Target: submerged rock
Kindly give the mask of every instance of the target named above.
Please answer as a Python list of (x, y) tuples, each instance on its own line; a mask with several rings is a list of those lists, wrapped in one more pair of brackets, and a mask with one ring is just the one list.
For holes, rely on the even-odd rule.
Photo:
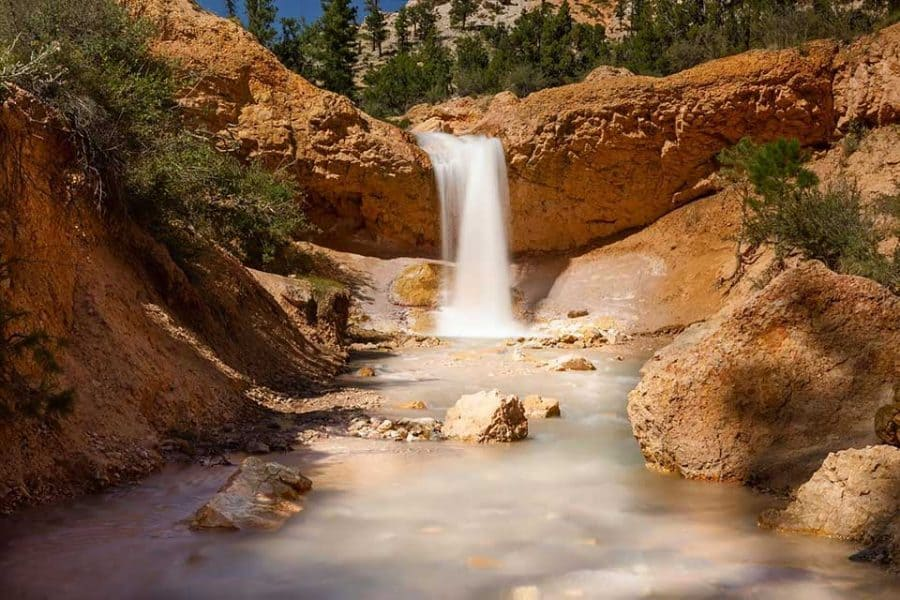
[(877, 443), (871, 420), (879, 407), (894, 400), (900, 342), (900, 298), (869, 279), (838, 274), (813, 261), (787, 271), (773, 280), (766, 288), (733, 310), (725, 309), (704, 326), (689, 328), (644, 365), (642, 381), (629, 396), (628, 415), (648, 465), (692, 478), (737, 481), (782, 491), (806, 481), (830, 452)]
[[(760, 519), (760, 525), (776, 529), (832, 537), (868, 544), (899, 547), (900, 539), (896, 534), (900, 525), (900, 449), (885, 444), (858, 449), (852, 449), (830, 454), (811, 478), (798, 489), (795, 499), (784, 509), (764, 512)], [(892, 556), (895, 563), (900, 556)]]
[(591, 371), (596, 369), (592, 362), (583, 357), (575, 355), (566, 355), (552, 360), (547, 363), (547, 368), (552, 371)]
[(546, 398), (539, 395), (529, 395), (524, 398), (523, 405), (525, 412), (527, 418), (552, 418), (561, 416), (559, 401), (553, 398)]
[(528, 434), (528, 424), (522, 402), (514, 395), (504, 396), (497, 389), (463, 396), (447, 411), (443, 431), (448, 438), (465, 441), (482, 443), (491, 442), (509, 442), (524, 439)]
[(371, 367), (366, 366), (361, 368), (357, 370), (356, 375), (359, 377), (374, 377), (376, 374), (375, 370)]
[(413, 401), (400, 404), (398, 407), (399, 408), (407, 410), (425, 410), (428, 408), (426, 402), (419, 400), (415, 400), (417, 401)]
[(427, 417), (419, 418), (404, 418), (393, 420), (374, 417), (369, 418), (361, 417), (352, 421), (348, 429), (348, 433), (353, 436), (368, 439), (378, 439), (409, 442), (420, 441), (439, 440), (443, 439), (441, 422), (435, 419)]
[(311, 489), (312, 483), (296, 469), (272, 462), (266, 462), (254, 457), (248, 457), (241, 464), (238, 470), (231, 476), (214, 497), (196, 512), (191, 524), (194, 529), (222, 528), (227, 529), (275, 529), (292, 515), (301, 510), (299, 502), (302, 494)]

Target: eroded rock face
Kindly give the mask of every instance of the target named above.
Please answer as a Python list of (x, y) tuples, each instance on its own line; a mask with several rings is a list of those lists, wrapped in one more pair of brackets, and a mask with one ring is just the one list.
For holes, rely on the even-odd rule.
[(193, 122), (218, 135), (226, 144), (237, 145), (244, 156), (261, 160), (274, 167), (285, 167), (311, 195), (311, 213), (327, 235), (347, 237), (363, 232), (365, 241), (379, 244), (381, 250), (414, 248), (428, 251), (438, 238), (437, 203), (430, 163), (411, 135), (360, 112), (347, 98), (319, 89), (281, 65), (273, 54), (258, 44), (240, 25), (200, 9), (192, 0), (119, 0), (134, 13), (149, 19), (158, 27), (159, 37), (154, 49), (184, 69), (202, 75), (200, 81), (186, 90), (180, 102)]
[(644, 365), (642, 381), (629, 396), (628, 411), (632, 426), (648, 465), (691, 478), (738, 481), (776, 489), (797, 485), (809, 478), (827, 454), (847, 447), (877, 443), (871, 422), (877, 409), (895, 398), (896, 373), (900, 372), (900, 299), (869, 279), (837, 275), (814, 261), (782, 273), (762, 291), (731, 311), (720, 312), (708, 325), (688, 329)]
[(883, 443), (895, 446), (900, 446), (900, 403), (895, 403), (879, 408), (875, 416), (875, 432), (878, 437)]
[(798, 489), (795, 499), (783, 510), (768, 511), (760, 517), (760, 525), (781, 530), (833, 537), (862, 543), (883, 545), (888, 539), (895, 545), (900, 544), (900, 537), (894, 537), (900, 526), (900, 449), (885, 444), (858, 449), (852, 449), (830, 454), (811, 478)]
[(259, 458), (248, 457), (241, 464), (237, 472), (233, 474), (214, 497), (196, 512), (191, 526), (196, 529), (222, 528), (227, 529), (276, 529), (292, 515), (301, 510), (300, 497), (311, 488), (313, 484), (296, 469), (272, 462), (265, 462)]
[(447, 412), (443, 428), (443, 432), (446, 437), (463, 441), (483, 443), (492, 442), (511, 442), (526, 438), (528, 434), (528, 424), (522, 402), (514, 395), (505, 396), (495, 389), (462, 396)]

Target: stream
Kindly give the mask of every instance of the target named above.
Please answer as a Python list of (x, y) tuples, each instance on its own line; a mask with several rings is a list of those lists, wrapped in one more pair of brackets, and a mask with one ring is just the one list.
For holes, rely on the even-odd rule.
[[(0, 521), (0, 598), (186, 598), (517, 598), (897, 598), (897, 580), (875, 567), (846, 560), (855, 548), (842, 542), (773, 533), (756, 527), (756, 516), (777, 501), (739, 486), (688, 481), (647, 471), (625, 415), (626, 397), (646, 356), (617, 357), (614, 349), (580, 351), (596, 363), (598, 371), (583, 373), (548, 373), (537, 363), (562, 353), (557, 350), (527, 350), (529, 360), (515, 361), (503, 343), (474, 341), (363, 357), (359, 363), (376, 366), (377, 378), (341, 377), (347, 385), (374, 388), (385, 397), (384, 415), (442, 416), (461, 394), (494, 388), (522, 395), (537, 393), (560, 399), (563, 418), (531, 421), (529, 439), (516, 444), (476, 446), (449, 442), (387, 442), (333, 436), (290, 454), (271, 455), (271, 459), (297, 466), (315, 483), (302, 511), (276, 533), (191, 532), (184, 521), (228, 478), (234, 467), (171, 466), (141, 484), (52, 507), (30, 509)], [(428, 411), (403, 411), (391, 407), (413, 400), (425, 400)]]

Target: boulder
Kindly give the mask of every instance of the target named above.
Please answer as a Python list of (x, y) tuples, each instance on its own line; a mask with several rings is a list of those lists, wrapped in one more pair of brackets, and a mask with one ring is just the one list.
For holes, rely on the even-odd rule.
[(402, 306), (428, 308), (435, 308), (438, 304), (442, 282), (443, 267), (434, 263), (421, 263), (407, 266), (393, 281), (390, 288), (390, 298), (393, 303)]
[(539, 395), (529, 395), (524, 398), (523, 403), (525, 414), (528, 419), (535, 418), (552, 418), (561, 416), (559, 401), (553, 398), (546, 398)]
[(567, 318), (572, 319), (580, 318), (588, 315), (589, 311), (585, 309), (578, 309), (576, 310), (570, 310), (567, 314)]
[(785, 509), (764, 512), (760, 519), (760, 525), (784, 531), (798, 532), (848, 540), (865, 544), (883, 544), (886, 537), (897, 543), (900, 539), (893, 537), (900, 520), (900, 449), (885, 444), (858, 449), (850, 449), (830, 454), (811, 478), (798, 489), (796, 496)]
[(760, 292), (732, 309), (723, 309), (707, 324), (689, 328), (644, 365), (642, 382), (629, 394), (628, 411), (634, 433), (649, 466), (691, 478), (736, 481), (783, 491), (807, 480), (829, 452), (876, 443), (871, 420), (880, 406), (894, 401), (896, 380), (900, 367), (900, 298), (870, 279), (836, 274), (817, 262), (808, 262), (782, 273)]
[(592, 362), (583, 357), (575, 355), (566, 355), (552, 360), (547, 363), (547, 368), (552, 371), (592, 371), (597, 369)]
[(462, 396), (446, 414), (443, 432), (448, 438), (471, 442), (485, 443), (490, 442), (511, 442), (526, 438), (528, 434), (528, 424), (522, 402), (514, 395), (505, 396), (495, 389)]
[(313, 484), (296, 469), (272, 462), (266, 462), (254, 457), (249, 457), (242, 462), (239, 468), (220, 489), (216, 495), (195, 513), (190, 527), (197, 529), (221, 528), (226, 529), (276, 529), (290, 516), (301, 510), (300, 497), (311, 488)]
[(900, 403), (895, 403), (881, 407), (876, 413), (875, 418), (875, 433), (882, 442), (895, 446), (900, 446)]
[(398, 408), (408, 410), (425, 410), (428, 408), (426, 402), (419, 400), (398, 404)]
[(376, 374), (375, 370), (371, 367), (365, 365), (356, 371), (356, 376), (361, 377), (369, 378), (375, 376)]

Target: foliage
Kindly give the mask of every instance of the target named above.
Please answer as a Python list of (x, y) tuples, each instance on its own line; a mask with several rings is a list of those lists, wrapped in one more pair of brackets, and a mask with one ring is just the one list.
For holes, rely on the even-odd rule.
[(177, 136), (168, 137), (156, 151), (136, 158), (128, 172), (127, 185), (134, 211), (165, 237), (171, 229), (191, 229), (222, 244), (245, 263), (255, 267), (265, 266), (275, 260), (279, 251), (295, 234), (305, 231), (308, 226), (298, 202), (299, 193), (296, 185), (280, 171), (271, 172), (256, 163), (245, 166), (228, 155), (218, 151), (206, 140), (185, 133)]
[(408, 16), (413, 30), (413, 34), (417, 41), (422, 42), (434, 38), (436, 34), (437, 16), (435, 10), (434, 0), (421, 0), (416, 5), (407, 8)]
[(895, 291), (900, 291), (900, 263), (880, 253), (879, 246), (889, 234), (877, 225), (879, 220), (874, 208), (864, 205), (859, 189), (853, 184), (842, 184), (822, 188), (815, 174), (803, 166), (804, 155), (798, 141), (781, 139), (771, 143), (758, 145), (746, 138), (735, 146), (720, 153), (719, 159), (729, 175), (746, 184), (744, 196), (744, 214), (740, 243), (755, 249), (764, 244), (771, 245), (779, 262), (792, 253), (798, 252), (806, 259), (820, 260), (834, 270), (873, 278)]
[(709, 60), (755, 48), (781, 48), (800, 45), (808, 40), (827, 37), (847, 40), (874, 29), (890, 11), (896, 10), (896, 3), (878, 0), (850, 3), (839, 0), (814, 0), (808, 3), (778, 0), (619, 0), (616, 12), (630, 24), (628, 34), (614, 49), (611, 61), (641, 74), (664, 75), (679, 71)]
[(226, 12), (229, 18), (235, 18), (237, 14), (236, 4), (236, 0), (226, 0)]
[(435, 41), (431, 41), (413, 52), (402, 52), (395, 55), (380, 68), (369, 72), (365, 77), (366, 88), (362, 91), (363, 106), (371, 115), (384, 116), (403, 113), (415, 104), (423, 102), (437, 102), (447, 97), (450, 91), (452, 60), (448, 51)]
[(281, 32), (270, 48), (273, 52), (286, 67), (312, 81), (316, 81), (318, 76), (318, 64), (316, 47), (320, 29), (318, 22), (311, 25), (302, 19), (284, 18), (281, 21)]
[(450, 13), (451, 25), (456, 28), (462, 30), (466, 30), (468, 18), (476, 12), (480, 3), (479, 0), (452, 0), (451, 3)]
[(254, 35), (262, 45), (268, 46), (272, 43), (276, 36), (276, 31), (274, 25), (275, 20), (277, 16), (277, 9), (273, 0), (245, 0), (245, 7), (248, 21), (247, 26), (247, 30)]
[(365, 22), (367, 33), (372, 42), (372, 48), (378, 52), (380, 57), (382, 53), (382, 44), (387, 38), (387, 32), (385, 15), (380, 9), (380, 5), (379, 0), (366, 0), (365, 4), (367, 12), (367, 16)]
[(352, 97), (355, 93), (353, 70), (357, 57), (356, 40), (357, 27), (356, 22), (357, 13), (350, 0), (322, 0), (323, 15), (320, 20), (320, 71), (318, 79), (326, 89)]
[[(0, 391), (0, 419), (23, 415), (35, 417), (53, 417), (65, 415), (70, 411), (75, 398), (74, 390), (60, 388), (57, 380), (61, 370), (54, 354), (62, 342), (39, 329), (33, 329), (21, 324), (28, 314), (14, 307), (5, 297), (0, 296)], [(11, 261), (0, 255), (0, 282), (9, 279)]]
[[(175, 100), (175, 91), (184, 85), (168, 64), (153, 56), (148, 47), (151, 30), (145, 22), (132, 20), (113, 0), (25, 0), (0, 23), (0, 46), (9, 47), (19, 63), (29, 59), (27, 48), (59, 47), (59, 51), (48, 55), (38, 73), (19, 77), (14, 81), (60, 111), (70, 123), (83, 168), (93, 175), (89, 180), (98, 182), (98, 202), (104, 209), (129, 212), (167, 241), (178, 238), (167, 234), (178, 228), (190, 228), (228, 247), (253, 266), (262, 266), (273, 254), (275, 246), (288, 243), (289, 235), (302, 227), (302, 217), (292, 200), (299, 191), (283, 177), (267, 173), (257, 165), (244, 165), (235, 156), (214, 149), (209, 139), (185, 133)], [(48, 79), (46, 72), (59, 74)]]
[(399, 52), (404, 52), (409, 49), (410, 37), (409, 29), (410, 27), (410, 22), (407, 8), (405, 6), (400, 8), (395, 19), (394, 26), (397, 39), (397, 47)]

